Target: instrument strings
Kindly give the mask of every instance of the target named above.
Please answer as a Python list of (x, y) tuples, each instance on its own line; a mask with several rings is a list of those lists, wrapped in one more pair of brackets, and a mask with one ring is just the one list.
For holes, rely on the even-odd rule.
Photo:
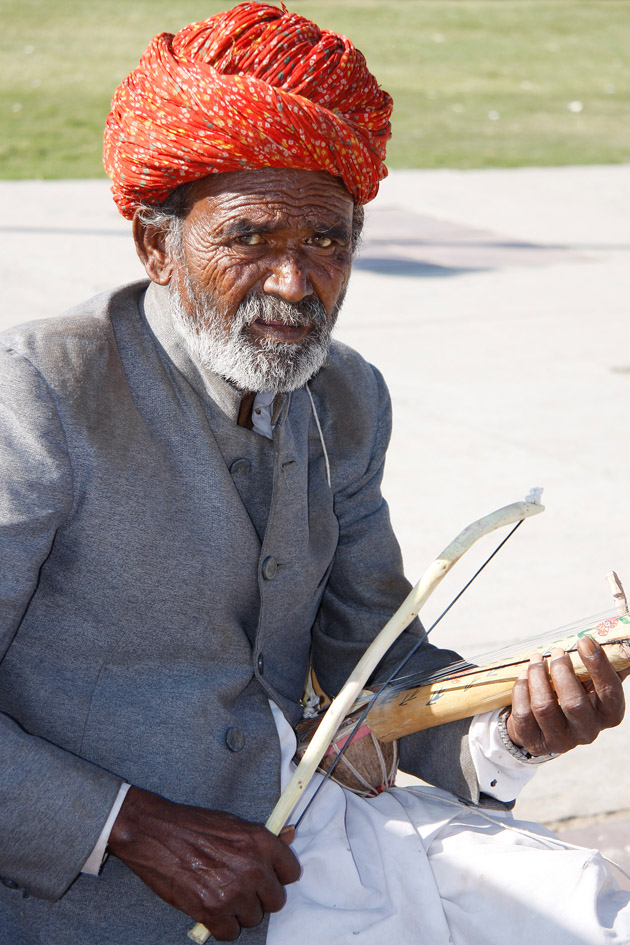
[[(359, 714), (350, 733), (297, 819), (295, 826), (298, 827), (324, 784), (328, 780), (374, 704), (392, 693), (407, 689), (481, 672), (484, 668), (495, 669), (528, 662), (532, 652), (548, 645), (549, 653), (546, 648), (542, 650), (542, 656), (548, 656), (553, 646), (571, 636), (575, 636), (583, 630), (593, 630), (601, 623), (612, 618), (618, 619), (619, 611), (608, 611), (571, 625), (565, 626), (529, 640), (480, 655), (472, 661), (467, 659), (456, 661), (442, 668), (429, 673), (416, 673), (403, 676), (398, 675), (426, 641), (429, 635), (514, 533), (523, 523), (518, 521), (445, 609), (428, 629), (424, 628), (413, 646), (384, 682), (380, 683), (374, 692), (358, 698), (348, 714)], [(576, 649), (577, 639), (570, 647), (564, 646), (566, 653)]]
[[(617, 611), (611, 610), (548, 632), (544, 634), (496, 650), (483, 653), (470, 659), (463, 659), (428, 673), (420, 672), (398, 677), (390, 682), (387, 688), (387, 692), (395, 692), (456, 678), (473, 675), (486, 667), (497, 669), (521, 663), (527, 663), (532, 652), (537, 651), (548, 657), (553, 646), (571, 636), (576, 636), (584, 630), (594, 629), (599, 623), (618, 617)], [(577, 648), (577, 641), (570, 647), (565, 647), (567, 653)]]

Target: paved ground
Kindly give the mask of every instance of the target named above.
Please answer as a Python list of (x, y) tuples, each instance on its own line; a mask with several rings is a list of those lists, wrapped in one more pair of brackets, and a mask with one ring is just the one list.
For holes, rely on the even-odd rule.
[[(630, 271), (630, 166), (599, 168), (402, 172), (391, 174), (368, 213), (365, 242), (337, 333), (381, 367), (390, 385), (395, 407), (395, 426), (385, 485), (412, 580), (468, 521), (521, 497), (534, 485), (545, 486), (546, 514), (525, 525), (436, 632), (436, 641), (472, 656), (610, 608), (604, 574), (614, 567), (630, 586), (626, 532), (629, 510), (627, 417), (630, 398), (630, 320), (628, 316), (628, 275)], [(104, 182), (1, 183), (0, 268), (0, 325), (53, 314), (99, 290), (142, 275), (130, 242), (128, 224), (117, 216)], [(620, 728), (606, 733), (596, 743), (543, 767), (517, 804), (517, 814), (569, 830), (576, 842), (599, 846), (630, 868), (630, 718)], [(429, 618), (472, 571), (475, 555), (456, 569), (427, 611)]]

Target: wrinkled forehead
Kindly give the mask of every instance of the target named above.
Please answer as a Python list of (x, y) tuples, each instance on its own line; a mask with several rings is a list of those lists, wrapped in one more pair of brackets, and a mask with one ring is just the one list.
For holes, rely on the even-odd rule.
[(351, 222), (355, 202), (341, 180), (325, 172), (278, 168), (263, 168), (210, 175), (189, 185), (187, 205), (188, 214), (194, 216), (217, 217), (247, 214), (261, 220), (295, 220), (328, 217)]

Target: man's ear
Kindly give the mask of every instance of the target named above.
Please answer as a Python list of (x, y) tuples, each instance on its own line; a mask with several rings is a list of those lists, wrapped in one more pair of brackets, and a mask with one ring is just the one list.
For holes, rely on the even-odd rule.
[(142, 222), (137, 211), (133, 218), (132, 227), (133, 236), (138, 256), (144, 267), (147, 274), (152, 281), (161, 285), (166, 285), (170, 282), (173, 272), (173, 263), (166, 249), (167, 234), (164, 228), (157, 228)]

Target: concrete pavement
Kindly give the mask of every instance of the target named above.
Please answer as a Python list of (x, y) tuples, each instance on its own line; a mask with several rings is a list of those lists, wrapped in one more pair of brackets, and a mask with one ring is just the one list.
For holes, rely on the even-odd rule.
[[(412, 581), (468, 521), (524, 496), (532, 485), (544, 485), (547, 513), (526, 524), (435, 632), (435, 642), (472, 656), (608, 609), (612, 605), (603, 575), (614, 567), (630, 588), (630, 565), (626, 536), (629, 510), (627, 421), (630, 398), (630, 322), (628, 310), (630, 166), (484, 171), (403, 171), (392, 173), (368, 211), (365, 240), (337, 332), (383, 370), (392, 393), (396, 418), (385, 487)], [(143, 275), (131, 246), (128, 224), (117, 215), (105, 181), (75, 182), (0, 182), (1, 215), (0, 228), (0, 326), (56, 313), (101, 289)], [(517, 815), (583, 831), (584, 843), (601, 842), (630, 867), (630, 719), (595, 742), (543, 767), (517, 803)], [(427, 607), (428, 618), (436, 614), (493, 545), (489, 540), (456, 568)]]

